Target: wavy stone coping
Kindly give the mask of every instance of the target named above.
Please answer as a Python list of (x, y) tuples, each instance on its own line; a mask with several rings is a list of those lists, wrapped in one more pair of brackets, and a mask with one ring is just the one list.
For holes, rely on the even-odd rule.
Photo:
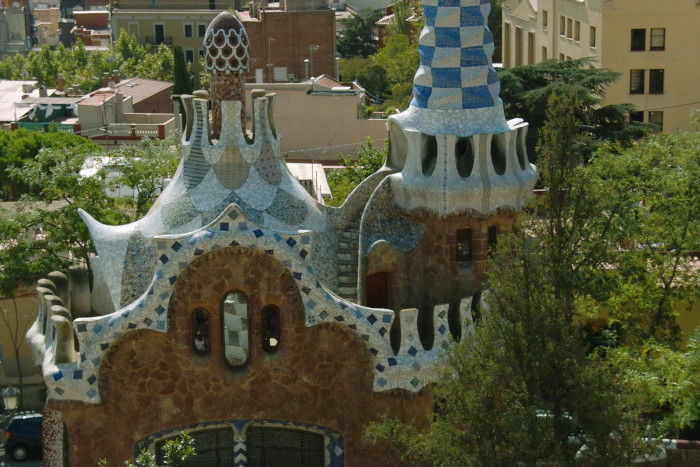
[[(52, 400), (75, 400), (93, 404), (100, 403), (99, 384), (99, 372), (103, 354), (126, 333), (141, 329), (168, 332), (167, 308), (172, 292), (179, 275), (196, 257), (215, 250), (228, 247), (241, 247), (263, 252), (277, 258), (292, 274), (300, 291), (305, 311), (306, 326), (311, 327), (323, 323), (332, 323), (350, 328), (364, 341), (372, 356), (374, 367), (374, 391), (379, 392), (392, 389), (405, 389), (416, 393), (436, 379), (435, 367), (443, 349), (448, 346), (450, 337), (447, 315), (448, 304), (437, 307), (434, 317), (435, 340), (431, 351), (422, 350), (416, 326), (417, 310), (402, 310), (402, 339), (400, 352), (395, 355), (392, 350), (389, 334), (395, 315), (391, 310), (369, 308), (352, 303), (336, 296), (320, 283), (311, 264), (311, 236), (306, 230), (290, 235), (282, 235), (262, 228), (248, 221), (236, 205), (231, 205), (214, 221), (205, 228), (187, 234), (158, 236), (154, 239), (158, 266), (147, 291), (133, 303), (107, 316), (77, 319), (72, 323), (80, 345), (78, 361), (74, 363), (54, 364), (54, 347), (45, 348), (42, 371), (48, 388), (48, 398)], [(470, 311), (471, 298), (467, 298), (460, 305), (463, 325), (462, 336), (466, 335), (471, 328)]]

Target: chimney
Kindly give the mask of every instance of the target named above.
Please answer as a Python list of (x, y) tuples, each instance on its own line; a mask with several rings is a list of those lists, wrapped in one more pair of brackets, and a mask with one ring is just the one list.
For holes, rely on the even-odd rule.
[(111, 80), (111, 78), (109, 72), (104, 72), (103, 74), (102, 83), (102, 87), (108, 87)]
[(57, 77), (56, 82), (56, 86), (59, 91), (63, 92), (65, 89), (65, 82), (64, 78), (62, 74), (59, 74)]
[(118, 70), (113, 70), (112, 73), (112, 81), (116, 84), (120, 83), (120, 71)]
[(48, 93), (46, 88), (43, 86), (42, 85), (39, 89), (39, 93), (40, 97), (48, 97)]

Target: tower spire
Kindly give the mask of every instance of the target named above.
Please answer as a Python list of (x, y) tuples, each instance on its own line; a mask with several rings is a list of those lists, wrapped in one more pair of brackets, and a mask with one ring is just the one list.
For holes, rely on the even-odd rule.
[(419, 39), (420, 66), (414, 78), (414, 97), (407, 110), (393, 118), (401, 128), (415, 130), (431, 135), (448, 134), (464, 137), (479, 133), (500, 133), (508, 130), (499, 93), (500, 85), (491, 58), (494, 48), (493, 36), (487, 26), (487, 18), (491, 8), (490, 0), (423, 0), (425, 24)]

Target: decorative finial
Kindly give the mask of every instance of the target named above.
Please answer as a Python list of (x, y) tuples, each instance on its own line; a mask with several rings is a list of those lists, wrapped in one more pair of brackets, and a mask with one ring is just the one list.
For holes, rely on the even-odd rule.
[(245, 129), (245, 107), (244, 74), (249, 68), (249, 40), (246, 30), (234, 14), (227, 12), (222, 12), (214, 18), (207, 29), (204, 40), (204, 45), (206, 53), (206, 62), (205, 69), (211, 73), (211, 96), (213, 120), (212, 137), (219, 138), (221, 131), (221, 100), (234, 100), (242, 102), (241, 115), (242, 128)]

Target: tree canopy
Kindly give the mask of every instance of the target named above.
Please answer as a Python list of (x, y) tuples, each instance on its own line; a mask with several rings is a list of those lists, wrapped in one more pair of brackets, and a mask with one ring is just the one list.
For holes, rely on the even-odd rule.
[[(88, 258), (94, 251), (91, 237), (76, 209), (82, 208), (104, 224), (123, 224), (133, 221), (145, 213), (162, 187), (165, 179), (173, 175), (179, 159), (179, 151), (174, 138), (164, 140), (144, 140), (140, 146), (124, 146), (109, 154), (94, 145), (75, 146), (62, 149), (42, 148), (34, 158), (11, 170), (11, 177), (28, 190), (14, 210), (0, 215), (0, 253), (3, 257), (0, 272), (0, 284), (5, 295), (9, 297), (21, 282), (52, 270), (65, 268), (74, 261), (89, 265)], [(93, 175), (84, 175), (80, 173), (86, 161), (91, 158), (106, 159), (119, 168), (120, 175), (108, 180), (106, 167), (98, 168)], [(112, 189), (118, 186), (133, 186), (137, 194), (133, 198), (112, 196)]]
[(0, 63), (0, 78), (14, 80), (37, 78), (39, 85), (49, 88), (56, 88), (56, 80), (59, 74), (63, 75), (67, 85), (78, 85), (82, 92), (88, 92), (101, 87), (103, 72), (111, 74), (113, 70), (118, 70), (122, 78), (130, 78), (137, 77), (172, 82), (174, 71), (174, 59), (172, 51), (166, 46), (162, 44), (154, 50), (148, 45), (140, 43), (137, 37), (121, 30), (118, 38), (108, 51), (87, 51), (79, 39), (72, 48), (67, 48), (61, 44), (52, 49), (45, 45), (39, 52), (32, 51), (25, 55), (17, 54), (5, 57)]
[(546, 119), (547, 102), (551, 95), (574, 91), (582, 104), (578, 117), (582, 124), (597, 140), (618, 141), (627, 144), (649, 132), (652, 127), (640, 122), (630, 121), (629, 114), (635, 108), (630, 104), (602, 105), (606, 87), (619, 78), (620, 73), (607, 69), (590, 68), (593, 59), (586, 58), (559, 62), (554, 60), (545, 61), (538, 64), (509, 68), (498, 71), (501, 84), (501, 96), (507, 118), (521, 117), (530, 124), (527, 139), (528, 150), (531, 156), (536, 156), (535, 150), (540, 133)]
[[(522, 214), (511, 233), (500, 238), (490, 266), (488, 287), (475, 330), (448, 351), (442, 372), (434, 390), (436, 408), (423, 432), (386, 418), (369, 426), (365, 436), (372, 441), (384, 441), (397, 448), (407, 460), (443, 465), (480, 465), (553, 464), (628, 465), (635, 459), (659, 453), (654, 439), (675, 434), (700, 418), (699, 331), (690, 339), (687, 349), (679, 349), (674, 304), (695, 299), (700, 289), (700, 279), (692, 272), (698, 245), (696, 206), (700, 206), (697, 166), (687, 167), (700, 151), (700, 134), (683, 132), (665, 135), (651, 135), (629, 147), (611, 143), (590, 155), (590, 145), (595, 136), (581, 129), (579, 115), (585, 115), (586, 103), (580, 99), (575, 86), (549, 97), (539, 148), (539, 167), (546, 191), (532, 202), (531, 211)], [(589, 322), (602, 324), (591, 339)]]
[(10, 201), (16, 200), (23, 194), (29, 192), (29, 186), (24, 182), (11, 176), (10, 169), (21, 166), (27, 161), (33, 160), (42, 148), (49, 149), (68, 149), (82, 147), (90, 151), (98, 150), (99, 146), (87, 139), (79, 136), (56, 131), (42, 132), (31, 131), (24, 129), (20, 129), (10, 132), (4, 131), (0, 132), (0, 199)]
[(333, 194), (333, 198), (326, 201), (328, 205), (335, 206), (341, 206), (347, 197), (361, 181), (377, 171), (382, 167), (388, 156), (388, 141), (385, 140), (381, 147), (376, 147), (369, 136), (361, 144), (356, 156), (339, 154), (340, 163), (345, 168), (331, 171), (328, 177), (329, 185)]
[(380, 9), (365, 8), (361, 11), (341, 21), (344, 29), (339, 32), (336, 44), (337, 50), (343, 58), (347, 58), (357, 56), (366, 57), (377, 52), (377, 41), (374, 34), (375, 24), (383, 15)]

